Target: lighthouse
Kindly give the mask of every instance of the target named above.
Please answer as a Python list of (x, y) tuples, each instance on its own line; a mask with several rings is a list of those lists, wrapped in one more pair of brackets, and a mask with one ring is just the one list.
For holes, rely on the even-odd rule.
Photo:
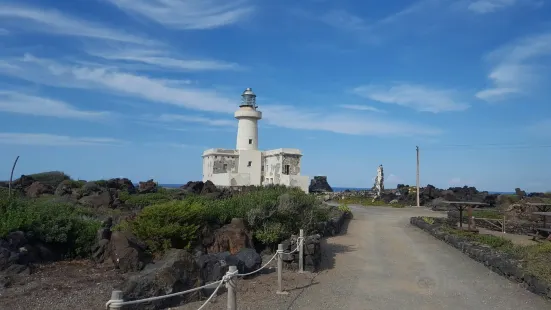
[(258, 122), (262, 117), (262, 112), (258, 111), (256, 103), (256, 95), (251, 88), (246, 88), (242, 94), (239, 108), (233, 115), (238, 121), (236, 149), (212, 148), (204, 151), (202, 156), (203, 164), (203, 182), (210, 181), (219, 187), (259, 186), (268, 185), (282, 185), (299, 188), (308, 193), (309, 180), (308, 176), (301, 175), (301, 167), (302, 153), (299, 149), (289, 148), (281, 148), (263, 151), (258, 149)]
[(256, 96), (251, 88), (246, 88), (242, 95), (242, 101), (240, 106), (234, 115), (238, 122), (236, 150), (258, 150), (258, 122), (262, 117), (262, 112), (257, 110), (256, 101)]

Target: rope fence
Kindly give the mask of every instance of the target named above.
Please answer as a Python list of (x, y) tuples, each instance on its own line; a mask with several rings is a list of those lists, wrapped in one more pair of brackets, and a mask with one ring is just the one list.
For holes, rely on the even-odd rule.
[(198, 310), (204, 309), (217, 294), (222, 285), (226, 285), (228, 295), (227, 302), (227, 310), (237, 310), (236, 282), (234, 278), (249, 276), (257, 273), (264, 269), (277, 257), (278, 289), (276, 294), (289, 294), (283, 288), (283, 260), (282, 258), (284, 254), (293, 254), (299, 251), (299, 273), (304, 273), (304, 267), (303, 263), (304, 253), (304, 232), (301, 228), (298, 239), (297, 246), (292, 252), (285, 252), (283, 249), (283, 244), (278, 244), (278, 249), (268, 262), (258, 269), (248, 273), (239, 274), (236, 266), (229, 266), (228, 272), (218, 281), (184, 291), (165, 295), (130, 301), (124, 301), (122, 291), (118, 290), (113, 291), (110, 299), (106, 304), (106, 309), (113, 310), (119, 310), (128, 305), (143, 303), (179, 296), (195, 292), (207, 288), (217, 287), (213, 292)]

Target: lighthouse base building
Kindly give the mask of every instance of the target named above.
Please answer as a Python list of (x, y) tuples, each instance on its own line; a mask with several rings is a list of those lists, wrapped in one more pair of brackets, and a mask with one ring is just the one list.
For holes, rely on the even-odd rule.
[(299, 188), (308, 193), (309, 177), (300, 175), (302, 153), (299, 149), (282, 148), (266, 151), (258, 151), (258, 122), (262, 117), (262, 113), (256, 109), (256, 96), (249, 87), (242, 95), (243, 101), (239, 109), (235, 113), (235, 117), (238, 121), (237, 146), (235, 150), (217, 148), (204, 151), (203, 156), (203, 182), (209, 180), (218, 186), (225, 187), (277, 184)]

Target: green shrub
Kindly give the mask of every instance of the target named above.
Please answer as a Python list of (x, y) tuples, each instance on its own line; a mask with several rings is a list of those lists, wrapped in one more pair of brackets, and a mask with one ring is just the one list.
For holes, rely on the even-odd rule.
[(189, 248), (197, 237), (197, 232), (200, 226), (204, 223), (203, 219), (205, 210), (203, 205), (195, 201), (181, 200), (183, 201), (173, 201), (146, 207), (137, 216), (135, 220), (125, 223), (137, 237), (145, 242), (153, 252), (162, 252), (171, 247), (184, 248)]
[(107, 185), (107, 180), (97, 180), (93, 181), (90, 181), (96, 183), (99, 187), (106, 188), (108, 184)]
[(284, 225), (282, 223), (274, 222), (264, 223), (261, 227), (254, 232), (254, 237), (259, 241), (267, 245), (275, 244), (286, 237)]
[(342, 204), (338, 206), (338, 210), (342, 211), (340, 212), (350, 213), (351, 211), (351, 210), (347, 204), (345, 203), (343, 204)]
[(58, 186), (62, 181), (71, 179), (69, 178), (71, 177), (67, 175), (62, 172), (58, 171), (49, 171), (51, 172), (46, 172), (29, 175), (31, 177), (36, 181), (40, 182), (40, 183), (54, 187), (54, 188)]
[(423, 221), (428, 224), (431, 225), (433, 225), (435, 220), (433, 219), (435, 218), (427, 217), (422, 217)]
[[(138, 194), (134, 195), (126, 194), (121, 195), (124, 197), (121, 199), (120, 193), (119, 194), (119, 198), (120, 200), (124, 199), (124, 203), (131, 206), (141, 208), (153, 205), (160, 203), (164, 203), (173, 200), (173, 198), (165, 192), (159, 192), (157, 193)], [(121, 192), (122, 194), (126, 192)]]
[(51, 201), (38, 201), (19, 199), (13, 199), (4, 205), (0, 215), (0, 237), (5, 237), (8, 233), (19, 230), (32, 234), (36, 240), (50, 244), (64, 245), (68, 250), (65, 254), (70, 257), (85, 257), (89, 255), (95, 239), (96, 233), (101, 225), (99, 221), (83, 217), (81, 213), (73, 205)]

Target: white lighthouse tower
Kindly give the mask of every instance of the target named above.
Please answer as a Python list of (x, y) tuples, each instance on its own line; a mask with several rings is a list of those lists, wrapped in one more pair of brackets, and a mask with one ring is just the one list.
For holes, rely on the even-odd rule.
[(247, 88), (242, 94), (242, 102), (234, 115), (238, 122), (236, 149), (213, 148), (204, 151), (202, 156), (203, 162), (203, 182), (210, 181), (217, 186), (223, 187), (272, 185), (277, 184), (300, 188), (307, 193), (309, 189), (309, 177), (301, 175), (301, 164), (302, 154), (299, 149), (289, 148), (281, 148), (264, 151), (258, 150), (258, 120), (262, 119), (262, 112), (257, 110), (256, 97), (251, 88)]
[(256, 101), (256, 96), (251, 88), (246, 88), (242, 95), (242, 102), (239, 108), (234, 115), (237, 120), (238, 118), (238, 125), (236, 149), (239, 150), (258, 150), (258, 122), (262, 117), (262, 112), (257, 110)]

